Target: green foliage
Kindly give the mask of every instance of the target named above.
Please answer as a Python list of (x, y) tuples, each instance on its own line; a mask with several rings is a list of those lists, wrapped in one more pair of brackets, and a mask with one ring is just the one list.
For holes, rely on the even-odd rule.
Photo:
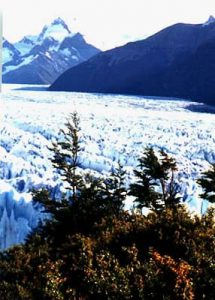
[(1, 277), (0, 290), (1, 299), (12, 299), (16, 300), (27, 299), (64, 299), (59, 291), (63, 276), (59, 272), (59, 261), (51, 261), (49, 258), (49, 247), (48, 243), (36, 234), (26, 245), (15, 247), (2, 254), (1, 253), (0, 262)]
[(127, 194), (127, 192), (125, 186), (125, 179), (126, 173), (123, 168), (121, 164), (119, 162), (118, 168), (114, 169), (108, 178), (103, 181), (103, 186), (101, 191), (103, 199), (107, 202), (109, 206), (110, 212), (117, 214), (121, 212), (124, 206), (124, 202), (126, 198)]
[(7, 299), (7, 294), (12, 299), (154, 299), (213, 299), (214, 293), (214, 238), (215, 234), (214, 221), (214, 211), (210, 210), (203, 218), (193, 218), (182, 206), (174, 210), (170, 209), (164, 210), (160, 213), (152, 213), (146, 216), (124, 212), (117, 216), (111, 218), (104, 218), (99, 224), (95, 225), (93, 232), (86, 234), (77, 233), (65, 236), (64, 240), (58, 247), (53, 249), (53, 244), (39, 235), (32, 236), (25, 245), (13, 248), (1, 255), (0, 262), (1, 277), (0, 288), (1, 299)]
[(67, 189), (72, 191), (72, 201), (76, 201), (77, 198), (78, 188), (81, 188), (82, 184), (82, 177), (77, 174), (77, 169), (80, 165), (79, 158), (78, 156), (80, 151), (80, 140), (79, 136), (80, 128), (80, 120), (76, 112), (71, 114), (71, 115), (66, 124), (66, 130), (61, 129), (61, 133), (63, 134), (63, 141), (58, 141), (58, 143), (53, 143), (53, 148), (51, 148), (54, 154), (52, 161), (54, 167), (61, 173), (63, 181), (67, 184)]
[(215, 164), (212, 164), (210, 169), (202, 174), (204, 176), (197, 181), (202, 187), (204, 191), (204, 193), (200, 195), (202, 198), (207, 200), (212, 203), (215, 203)]
[(181, 197), (177, 197), (179, 189), (175, 182), (174, 177), (174, 173), (177, 169), (175, 160), (167, 155), (162, 149), (159, 153), (160, 157), (159, 159), (152, 148), (146, 148), (143, 156), (137, 160), (139, 161), (138, 169), (133, 171), (138, 180), (130, 186), (130, 195), (134, 196), (136, 197), (135, 202), (137, 202), (137, 207), (140, 209), (147, 207), (153, 210), (157, 210), (166, 208), (171, 207), (175, 207), (179, 202)]

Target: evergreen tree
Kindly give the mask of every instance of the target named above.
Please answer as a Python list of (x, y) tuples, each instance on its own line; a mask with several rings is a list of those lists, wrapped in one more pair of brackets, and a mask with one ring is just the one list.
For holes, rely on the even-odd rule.
[(174, 174), (177, 169), (175, 160), (167, 155), (163, 150), (158, 151), (160, 156), (159, 159), (152, 148), (146, 148), (142, 157), (138, 160), (139, 162), (138, 169), (133, 171), (138, 180), (130, 186), (130, 195), (136, 196), (135, 202), (137, 202), (137, 207), (141, 209), (144, 207), (147, 207), (154, 210), (158, 210), (163, 208), (174, 207), (179, 203), (180, 199), (178, 196), (179, 189), (177, 184), (175, 183)]
[(43, 212), (51, 214), (52, 219), (46, 223), (46, 234), (51, 234), (55, 231), (56, 240), (61, 240), (61, 236), (69, 233), (80, 232), (88, 232), (96, 222), (108, 215), (118, 214), (122, 209), (126, 194), (124, 186), (124, 181), (125, 173), (121, 166), (112, 173), (110, 178), (104, 179), (96, 178), (89, 174), (80, 176), (77, 171), (80, 166), (79, 152), (80, 150), (80, 139), (79, 135), (80, 129), (80, 121), (76, 112), (71, 115), (71, 119), (67, 121), (65, 130), (61, 130), (62, 135), (62, 139), (53, 145), (50, 149), (53, 153), (52, 164), (61, 176), (64, 183), (69, 193), (62, 194), (60, 199), (52, 199), (49, 191), (45, 189), (33, 192), (34, 203), (43, 207)]
[(118, 163), (118, 167), (112, 170), (111, 174), (105, 179), (103, 183), (102, 196), (107, 203), (107, 206), (108, 204), (110, 210), (110, 214), (119, 214), (122, 210), (124, 206), (124, 202), (126, 198), (127, 192), (125, 186), (125, 181), (126, 171), (125, 171), (120, 163)]
[(77, 112), (73, 112), (65, 125), (66, 126), (66, 130), (61, 129), (60, 131), (63, 136), (63, 141), (58, 141), (57, 143), (53, 143), (53, 147), (51, 149), (54, 154), (52, 161), (54, 167), (59, 171), (62, 176), (63, 181), (67, 183), (67, 189), (72, 191), (72, 201), (77, 201), (77, 196), (78, 190), (82, 187), (83, 183), (82, 178), (77, 172), (77, 168), (80, 167), (80, 161), (79, 157), (80, 147), (80, 139), (79, 135), (80, 129), (80, 120), (78, 116)]
[(50, 149), (53, 153), (52, 164), (61, 176), (62, 179), (68, 192), (61, 195), (61, 199), (52, 199), (48, 190), (44, 189), (33, 192), (33, 200), (36, 207), (39, 206), (43, 208), (43, 212), (50, 214), (52, 219), (46, 221), (46, 225), (42, 229), (46, 231), (46, 234), (52, 236), (55, 231), (55, 239), (58, 243), (62, 237), (70, 232), (78, 231), (79, 227), (79, 215), (80, 213), (78, 199), (83, 188), (84, 184), (83, 177), (78, 174), (78, 169), (80, 166), (79, 151), (80, 153), (80, 139), (79, 135), (80, 129), (80, 121), (77, 112), (73, 112), (67, 121), (65, 130), (61, 130), (62, 140), (54, 143)]
[(207, 200), (212, 203), (215, 203), (215, 164), (212, 164), (210, 169), (202, 174), (204, 176), (201, 178), (196, 181), (200, 184), (204, 191), (204, 193), (200, 195), (201, 197), (202, 198)]

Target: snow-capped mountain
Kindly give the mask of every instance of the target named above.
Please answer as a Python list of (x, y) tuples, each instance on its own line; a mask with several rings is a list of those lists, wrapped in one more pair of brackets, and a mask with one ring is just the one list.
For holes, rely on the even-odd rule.
[(18, 83), (41, 84), (50, 84), (67, 69), (76, 65), (88, 59), (97, 54), (100, 50), (87, 43), (84, 38), (80, 33), (72, 33), (66, 24), (61, 18), (56, 18), (51, 24), (44, 27), (38, 36), (26, 36), (21, 40), (13, 45), (4, 40), (3, 49), (3, 82), (8, 83)]
[(59, 42), (62, 42), (68, 35), (72, 34), (66, 23), (60, 18), (56, 18), (49, 26), (45, 26), (42, 31), (39, 35), (38, 38), (38, 42), (42, 41), (47, 38), (51, 38), (50, 37)]
[[(133, 168), (137, 165), (137, 160), (146, 146), (152, 146), (155, 150), (162, 149), (175, 158), (178, 165), (177, 181), (182, 187), (183, 200), (187, 202), (191, 209), (199, 213), (204, 212), (208, 204), (200, 199), (199, 195), (202, 191), (195, 180), (201, 176), (201, 172), (209, 168), (208, 162), (215, 163), (215, 152), (214, 148), (215, 134), (215, 118), (207, 106), (186, 101), (178, 101), (158, 99), (147, 99), (143, 97), (73, 93), (23, 91), (17, 89), (21, 87), (16, 85), (14, 91), (3, 85), (2, 102), (2, 119), (0, 131), (0, 248), (6, 248), (13, 244), (22, 242), (29, 231), (36, 226), (40, 214), (32, 205), (30, 190), (44, 186), (51, 187), (54, 194), (59, 196), (59, 191), (62, 191), (62, 182), (50, 163), (51, 153), (51, 142), (56, 140), (59, 136), (59, 130), (64, 124), (70, 113), (76, 110), (81, 118), (81, 149), (80, 157), (82, 172), (86, 172), (90, 170), (93, 174), (105, 176), (120, 162), (127, 172), (127, 179), (130, 183), (134, 180)], [(128, 208), (132, 203), (132, 199), (128, 198), (126, 202)], [(202, 113), (205, 109), (209, 113)], [(5, 87), (10, 89), (5, 92)]]
[(21, 56), (25, 55), (30, 52), (31, 49), (36, 45), (36, 41), (37, 37), (33, 38), (27, 36), (25, 37), (21, 40), (18, 42), (14, 44), (14, 47), (20, 52)]
[(10, 43), (4, 38), (3, 39), (3, 63), (6, 63), (11, 61), (15, 61), (20, 57), (20, 53), (18, 49), (13, 45)]

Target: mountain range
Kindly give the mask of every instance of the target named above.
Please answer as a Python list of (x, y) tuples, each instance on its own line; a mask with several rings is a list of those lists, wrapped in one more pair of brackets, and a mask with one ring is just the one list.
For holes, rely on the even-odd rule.
[(3, 41), (3, 82), (6, 83), (31, 84), (50, 84), (66, 70), (90, 58), (101, 51), (100, 50), (86, 42), (82, 34), (78, 33), (72, 33), (65, 22), (61, 18), (57, 18), (49, 25), (44, 27), (39, 35), (31, 36), (32, 35), (26, 36), (21, 40), (13, 44), (8, 41), (4, 38)]
[(183, 98), (205, 103), (215, 105), (215, 19), (211, 16), (206, 23), (197, 25), (179, 23), (166, 28), (152, 36), (141, 41), (133, 42), (117, 48), (100, 53), (88, 60), (68, 70), (63, 74), (50, 86), (50, 90), (63, 91), (90, 92), (131, 94), (138, 94), (150, 96), (158, 96)]

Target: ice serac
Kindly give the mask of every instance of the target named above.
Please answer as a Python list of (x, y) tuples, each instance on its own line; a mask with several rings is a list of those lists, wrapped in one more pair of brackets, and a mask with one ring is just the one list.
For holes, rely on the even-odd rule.
[(66, 71), (51, 85), (50, 90), (59, 91), (92, 92), (143, 95), (150, 96), (160, 96), (190, 99), (200, 102), (204, 102), (208, 104), (215, 105), (215, 57), (214, 53), (215, 43), (215, 22), (211, 17), (206, 27), (201, 24), (185, 24), (179, 23), (164, 29), (152, 36), (140, 41), (129, 43), (123, 46), (98, 54), (85, 62)]
[(22, 243), (32, 228), (36, 227), (38, 221), (38, 217), (33, 207), (32, 202), (26, 202), (24, 196), (20, 195), (8, 184), (8, 185), (1, 180), (0, 183), (0, 249), (5, 249), (12, 246), (12, 245)]
[(66, 70), (90, 58), (100, 52), (100, 50), (93, 46), (87, 43), (81, 34), (76, 32), (72, 33), (65, 22), (60, 18), (56, 18), (50, 25), (46, 25), (38, 36), (26, 36), (21, 40), (14, 44), (9, 44), (6, 40), (3, 46), (4, 51), (3, 60), (3, 83), (10, 83), (41, 84), (49, 84), (54, 82), (60, 74), (61, 74)]

